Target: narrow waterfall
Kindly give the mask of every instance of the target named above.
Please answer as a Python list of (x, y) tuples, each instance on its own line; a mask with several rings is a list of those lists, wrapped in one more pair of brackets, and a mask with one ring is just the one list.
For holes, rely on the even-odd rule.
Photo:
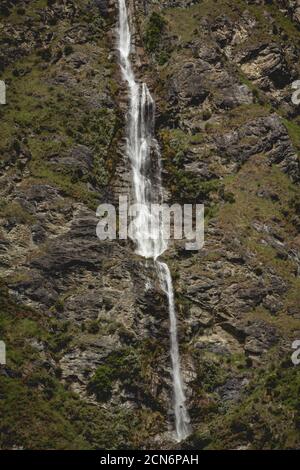
[[(133, 237), (136, 245), (136, 253), (146, 258), (153, 259), (157, 270), (162, 288), (167, 296), (168, 300), (170, 323), (170, 335), (174, 401), (174, 408), (176, 431), (176, 438), (179, 442), (190, 434), (190, 420), (185, 404), (185, 397), (181, 373), (177, 331), (177, 325), (172, 278), (168, 264), (158, 261), (158, 257), (167, 249), (167, 243), (163, 235), (163, 225), (159, 217), (151, 211), (151, 204), (162, 202), (162, 192), (160, 162), (161, 158), (158, 144), (154, 136), (155, 114), (155, 104), (146, 84), (136, 81), (130, 58), (131, 50), (131, 35), (128, 18), (128, 12), (125, 0), (119, 0), (119, 42), (120, 64), (123, 77), (128, 85), (130, 100), (128, 116), (127, 147), (127, 153), (132, 166), (134, 202), (139, 205), (135, 221)], [(153, 157), (156, 157), (156, 164), (153, 164)]]
[(190, 419), (185, 404), (186, 400), (183, 387), (183, 383), (180, 368), (180, 359), (177, 332), (177, 323), (175, 307), (173, 284), (171, 274), (168, 265), (165, 263), (157, 261), (161, 282), (168, 299), (169, 308), (171, 349), (170, 347), (172, 366), (174, 401), (175, 424), (177, 440), (180, 441), (186, 438), (191, 433)]

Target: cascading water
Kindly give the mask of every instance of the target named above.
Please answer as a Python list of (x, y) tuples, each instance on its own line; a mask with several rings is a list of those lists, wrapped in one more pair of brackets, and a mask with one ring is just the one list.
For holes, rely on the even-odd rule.
[(171, 349), (170, 347), (172, 366), (174, 401), (174, 407), (176, 431), (177, 440), (180, 441), (186, 438), (191, 433), (190, 419), (185, 404), (185, 400), (186, 400), (183, 388), (183, 383), (180, 368), (180, 360), (177, 333), (177, 324), (175, 308), (173, 284), (171, 274), (168, 265), (165, 263), (157, 261), (161, 283), (168, 298), (170, 323), (170, 329)]
[[(132, 168), (134, 198), (139, 207), (135, 220), (133, 238), (136, 244), (136, 252), (143, 257), (153, 259), (158, 273), (161, 285), (168, 298), (170, 325), (170, 335), (174, 401), (174, 409), (177, 441), (181, 441), (190, 434), (190, 420), (185, 404), (185, 397), (180, 368), (180, 361), (177, 332), (177, 324), (172, 279), (168, 265), (157, 259), (167, 248), (167, 243), (163, 235), (163, 226), (159, 216), (151, 211), (151, 204), (162, 202), (162, 191), (160, 169), (160, 156), (158, 144), (154, 136), (155, 110), (155, 104), (146, 84), (137, 82), (133, 70), (130, 59), (131, 47), (131, 37), (126, 0), (119, 0), (119, 43), (120, 63), (123, 76), (129, 87), (130, 104), (128, 119), (127, 152)], [(158, 157), (153, 170), (152, 159), (153, 154)]]
[[(130, 60), (131, 44), (131, 37), (128, 20), (128, 15), (125, 0), (119, 2), (119, 48), (122, 73), (124, 78), (128, 83), (130, 99), (127, 145), (127, 152), (131, 163), (133, 176), (133, 187), (135, 203), (140, 204), (140, 208), (134, 222), (134, 233), (132, 234), (137, 247), (137, 253), (146, 258), (151, 258), (155, 259), (164, 252), (167, 247), (166, 243), (161, 235), (162, 231), (161, 224), (158, 219), (154, 221), (154, 216), (151, 212), (151, 203), (158, 202), (161, 197), (161, 191), (160, 184), (154, 189), (151, 179), (149, 176), (151, 163), (151, 154), (158, 151), (158, 146), (154, 136), (154, 123), (155, 105), (147, 86), (145, 83), (141, 84), (136, 82)], [(160, 174), (156, 174), (156, 180), (160, 178)]]

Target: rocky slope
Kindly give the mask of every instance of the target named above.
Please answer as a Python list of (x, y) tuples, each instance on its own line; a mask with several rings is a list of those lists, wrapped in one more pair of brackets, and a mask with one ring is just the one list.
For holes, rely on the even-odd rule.
[[(0, 183), (1, 260), (0, 337), (7, 343), (7, 366), (0, 366), (0, 448), (173, 448), (168, 316), (167, 305), (152, 267), (136, 256), (130, 242), (100, 242), (97, 238), (95, 209), (100, 202), (114, 202), (119, 194), (130, 192), (130, 175), (124, 155), (124, 125), (127, 106), (126, 88), (121, 79), (115, 47), (116, 1), (82, 0), (6, 0), (1, 3), (0, 72), (7, 85), (7, 106), (1, 106), (1, 152)], [(157, 102), (157, 135), (162, 149), (164, 185), (168, 202), (204, 202), (206, 207), (206, 241), (204, 249), (196, 253), (184, 251), (180, 242), (170, 247), (167, 256), (175, 283), (183, 372), (194, 433), (180, 446), (187, 449), (292, 448), (299, 447), (299, 368), (291, 363), (292, 341), (300, 338), (299, 283), (299, 166), (300, 132), (299, 107), (291, 103), (292, 82), (300, 77), (300, 44), (299, 1), (162, 1), (130, 0), (129, 5), (135, 24), (135, 72), (147, 82)]]

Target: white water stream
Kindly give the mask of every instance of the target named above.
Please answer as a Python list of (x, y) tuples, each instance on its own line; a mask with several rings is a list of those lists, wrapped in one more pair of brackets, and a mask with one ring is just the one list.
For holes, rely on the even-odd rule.
[[(168, 265), (157, 259), (167, 248), (167, 243), (163, 236), (163, 226), (161, 220), (151, 210), (151, 203), (162, 203), (161, 169), (160, 171), (161, 158), (158, 144), (154, 136), (155, 114), (155, 104), (146, 84), (136, 81), (131, 62), (131, 35), (126, 0), (119, 0), (119, 40), (118, 44), (122, 74), (128, 85), (130, 102), (128, 115), (127, 152), (131, 164), (133, 177), (133, 187), (135, 203), (140, 204), (135, 221), (133, 238), (136, 244), (136, 252), (145, 258), (153, 259), (158, 273), (161, 285), (168, 298), (170, 325), (170, 348), (172, 367), (176, 437), (178, 441), (185, 439), (191, 432), (189, 416), (185, 404), (185, 397), (180, 367), (180, 360), (177, 330), (177, 325), (172, 278)], [(153, 163), (153, 158), (157, 159)]]

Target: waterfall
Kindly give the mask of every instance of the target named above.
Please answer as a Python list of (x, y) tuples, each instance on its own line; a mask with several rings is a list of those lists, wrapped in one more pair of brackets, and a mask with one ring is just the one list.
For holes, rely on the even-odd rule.
[(168, 299), (170, 327), (170, 352), (171, 356), (174, 400), (174, 408), (176, 431), (176, 438), (179, 442), (190, 434), (190, 420), (185, 404), (185, 397), (180, 367), (180, 361), (177, 330), (177, 324), (172, 279), (168, 264), (158, 261), (158, 257), (167, 249), (167, 243), (163, 235), (163, 226), (159, 216), (151, 211), (151, 203), (162, 203), (162, 192), (160, 162), (161, 158), (158, 144), (154, 136), (155, 114), (155, 104), (146, 84), (136, 81), (130, 58), (131, 50), (131, 37), (126, 0), (119, 0), (119, 44), (120, 64), (123, 77), (128, 85), (130, 101), (128, 116), (127, 147), (127, 154), (131, 163), (132, 170), (134, 201), (139, 207), (134, 224), (133, 236), (136, 246), (136, 253), (147, 259), (153, 259), (156, 267), (161, 285)]
[(162, 262), (157, 261), (161, 282), (168, 299), (169, 308), (170, 328), (171, 349), (170, 347), (172, 366), (174, 401), (174, 407), (176, 431), (177, 440), (180, 441), (188, 436), (191, 432), (190, 419), (185, 404), (185, 396), (183, 388), (183, 383), (180, 368), (180, 361), (177, 331), (177, 323), (175, 307), (173, 284), (170, 270), (167, 264)]

